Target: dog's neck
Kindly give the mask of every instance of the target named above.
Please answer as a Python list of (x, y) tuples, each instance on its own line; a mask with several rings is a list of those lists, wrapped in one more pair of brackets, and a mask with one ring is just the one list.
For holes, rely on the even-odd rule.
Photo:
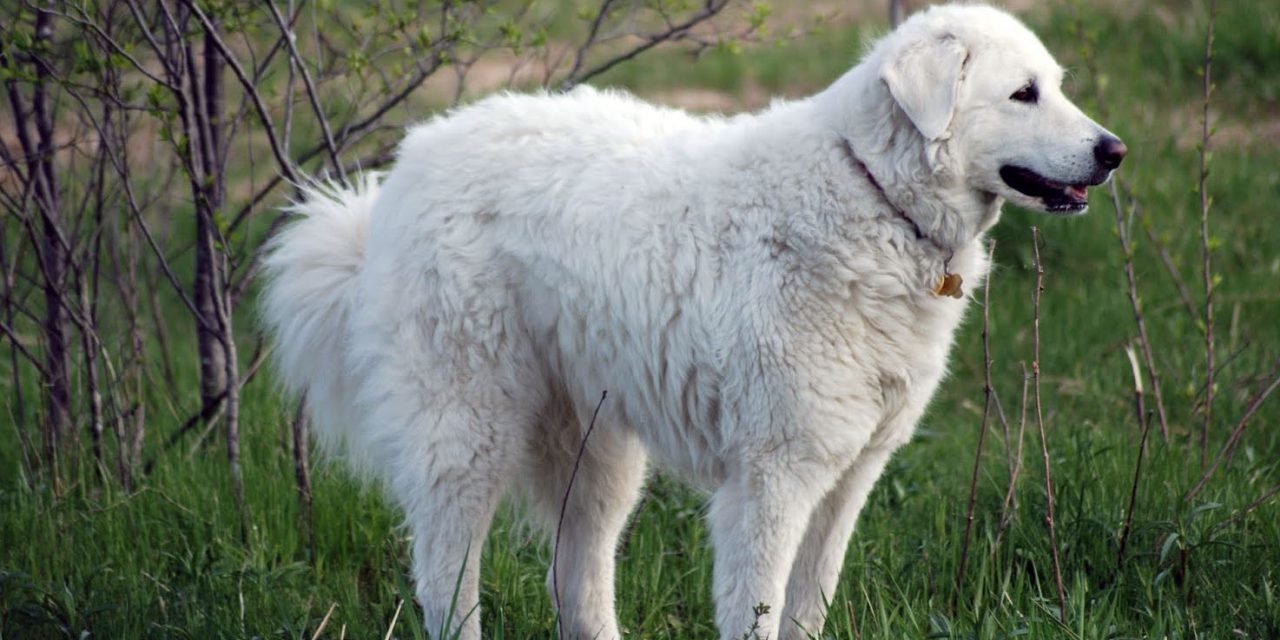
[(862, 176), (879, 195), (889, 209), (893, 211), (897, 218), (910, 227), (916, 240), (929, 244), (941, 254), (946, 254), (952, 249), (939, 243), (924, 232), (912, 217), (908, 215), (891, 200), (875, 176), (857, 154), (847, 139), (841, 137), (840, 144), (847, 161), (856, 174)]
[(993, 195), (976, 192), (961, 183), (953, 167), (956, 163), (945, 141), (926, 141), (897, 106), (878, 74), (875, 63), (855, 68), (815, 99), (856, 164), (895, 212), (910, 222), (919, 240), (946, 255), (969, 245), (996, 222), (1003, 201)]

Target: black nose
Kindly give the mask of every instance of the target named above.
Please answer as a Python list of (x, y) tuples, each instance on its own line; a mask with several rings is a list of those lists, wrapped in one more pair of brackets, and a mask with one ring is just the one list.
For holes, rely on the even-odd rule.
[(1117, 168), (1123, 160), (1127, 152), (1127, 146), (1119, 139), (1109, 135), (1104, 135), (1095, 146), (1094, 151), (1095, 158), (1101, 166), (1109, 170)]

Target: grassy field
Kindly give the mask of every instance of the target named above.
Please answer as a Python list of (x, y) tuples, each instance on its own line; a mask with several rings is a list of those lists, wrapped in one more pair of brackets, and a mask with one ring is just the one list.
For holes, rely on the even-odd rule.
[[(1127, 556), (1117, 563), (1118, 543), (1140, 449), (1127, 347), (1135, 335), (1115, 217), (1106, 189), (1095, 190), (1090, 216), (1060, 221), (1010, 209), (999, 227), (989, 312), (993, 380), (1016, 441), (1024, 367), (1032, 358), (1032, 224), (1041, 227), (1045, 282), (1040, 321), (1043, 415), (1056, 495), (1056, 526), (1067, 600), (1066, 618), (1059, 621), (1045, 513), (1044, 469), (1034, 422), (1028, 424), (1015, 518), (1002, 532), (999, 517), (1010, 476), (1004, 426), (993, 417), (981, 465), (967, 574), (957, 593), (955, 580), (983, 405), (982, 310), (976, 306), (957, 342), (950, 376), (910, 445), (893, 461), (860, 518), (824, 638), (1280, 638), (1280, 498), (1254, 504), (1280, 481), (1280, 398), (1263, 405), (1244, 432), (1238, 452), (1192, 501), (1183, 498), (1202, 473), (1198, 444), (1204, 381), (1198, 149), (1206, 10), (1202, 1), (1170, 0), (1148, 3), (1053, 2), (1024, 15), (1071, 72), (1067, 91), (1129, 144), (1120, 201), (1136, 203), (1134, 266), (1171, 427), (1167, 441), (1154, 430), (1138, 487)], [(301, 525), (286, 432), (292, 411), (261, 378), (245, 390), (243, 456), (250, 515), (247, 545), (242, 542), (225, 463), (216, 445), (166, 455), (136, 494), (102, 487), (86, 468), (61, 500), (21, 470), (13, 427), (0, 429), (0, 638), (311, 638), (331, 608), (323, 638), (425, 637), (406, 576), (409, 557), (397, 514), (374, 493), (355, 486), (338, 468), (319, 465), (315, 480), (313, 545)], [(1280, 241), (1274, 204), (1280, 196), (1280, 4), (1261, 2), (1221, 2), (1215, 46), (1213, 113), (1217, 124), (1208, 185), (1220, 364), (1208, 453), (1215, 455), (1255, 394), (1272, 380), (1280, 347)], [(630, 637), (714, 638), (710, 556), (700, 497), (660, 478), (652, 483), (619, 558), (619, 616)], [(764, 95), (805, 95), (845, 70), (881, 25), (835, 20), (809, 36), (781, 44), (710, 53), (696, 63), (663, 50), (611, 72), (605, 82), (676, 100), (684, 89), (711, 91), (727, 105), (753, 105)], [(482, 608), (489, 637), (542, 638), (554, 635), (555, 621), (542, 584), (550, 552), (505, 512), (484, 551)], [(1191, 292), (1196, 314), (1188, 311), (1158, 253), (1162, 246)]]

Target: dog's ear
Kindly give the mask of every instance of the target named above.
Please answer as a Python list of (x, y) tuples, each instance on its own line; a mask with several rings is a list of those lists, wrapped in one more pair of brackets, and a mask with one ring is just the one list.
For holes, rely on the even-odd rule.
[(966, 47), (954, 36), (948, 35), (912, 43), (891, 53), (881, 70), (881, 77), (895, 101), (925, 138), (931, 141), (945, 138), (954, 112), (957, 94), (968, 55)]

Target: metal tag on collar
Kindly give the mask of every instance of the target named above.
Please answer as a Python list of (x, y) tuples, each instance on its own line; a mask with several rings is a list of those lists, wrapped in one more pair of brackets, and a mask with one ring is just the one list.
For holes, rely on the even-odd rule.
[(962, 283), (963, 279), (959, 274), (953, 273), (945, 273), (939, 280), (937, 284), (932, 290), (933, 294), (940, 297), (944, 296), (959, 299), (963, 297)]

